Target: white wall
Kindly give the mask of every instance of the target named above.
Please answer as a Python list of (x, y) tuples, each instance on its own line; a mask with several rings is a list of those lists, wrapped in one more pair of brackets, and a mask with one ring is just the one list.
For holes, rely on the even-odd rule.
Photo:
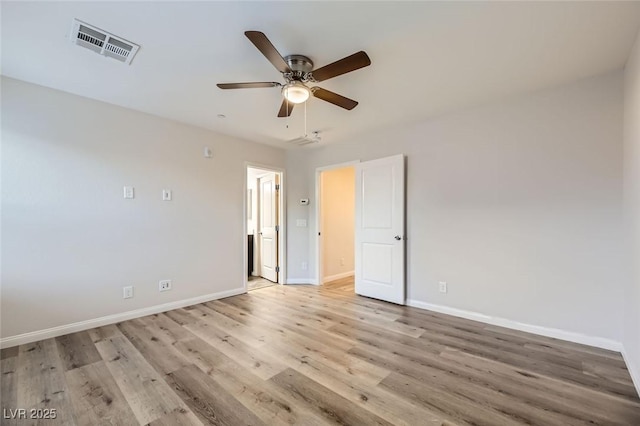
[[(245, 269), (243, 262), (243, 209), (245, 161), (283, 167), (284, 151), (213, 133), (209, 131), (126, 109), (7, 78), (2, 79), (2, 338), (180, 300), (242, 288)], [(158, 293), (158, 282), (162, 279), (173, 279), (173, 291)], [(122, 300), (122, 286), (135, 285), (135, 298)], [(123, 185), (135, 186), (135, 200), (123, 199)], [(173, 189), (173, 202), (161, 202), (162, 188)], [(204, 146), (213, 148), (214, 159), (203, 158)]]
[(247, 189), (251, 189), (251, 216), (247, 221), (247, 235), (254, 235), (253, 244), (253, 256), (252, 275), (257, 275), (259, 274), (258, 229), (257, 231), (258, 223), (258, 176), (266, 173), (262, 170), (251, 168), (247, 168)]
[(321, 229), (323, 242), (322, 246), (323, 276), (324, 281), (329, 281), (354, 273), (354, 245), (355, 237), (354, 233), (355, 219), (355, 170), (352, 166), (338, 169), (322, 171), (321, 176), (321, 214), (322, 222)]
[(247, 233), (250, 235), (256, 234), (258, 221), (257, 220), (257, 179), (256, 174), (257, 170), (251, 168), (247, 170), (247, 190), (251, 192), (250, 197), (248, 196), (248, 204), (250, 198), (250, 208), (248, 208), (248, 214), (251, 213), (247, 220)]
[[(623, 107), (621, 71), (415, 124), (365, 135), (350, 141), (310, 150), (301, 149), (287, 153), (287, 169), (290, 177), (289, 200), (314, 196), (314, 168), (358, 159), (367, 160), (402, 153), (407, 154), (407, 278), (409, 299), (466, 310), (529, 324), (620, 341), (622, 320), (622, 127)], [(289, 277), (315, 277), (315, 210), (289, 203)], [(438, 293), (437, 282), (443, 280), (449, 283), (449, 293)], [(296, 219), (309, 219), (310, 228), (295, 228)], [(301, 268), (301, 262), (309, 262), (308, 271)]]
[(627, 363), (632, 374), (636, 388), (640, 391), (640, 34), (639, 34), (625, 68), (624, 93), (624, 168), (625, 228), (630, 274), (627, 284), (625, 299), (624, 337), (623, 341)]

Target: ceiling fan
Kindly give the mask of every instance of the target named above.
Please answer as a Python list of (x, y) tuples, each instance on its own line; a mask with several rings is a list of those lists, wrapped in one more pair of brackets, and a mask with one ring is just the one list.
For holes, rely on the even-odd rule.
[(370, 65), (371, 61), (365, 51), (360, 51), (323, 67), (314, 70), (312, 61), (304, 55), (289, 55), (283, 58), (265, 35), (258, 31), (246, 31), (245, 35), (257, 48), (275, 67), (283, 76), (285, 83), (271, 82), (225, 83), (217, 84), (220, 89), (234, 89), (280, 87), (284, 98), (277, 117), (288, 117), (291, 113), (295, 104), (303, 103), (312, 95), (316, 98), (323, 100), (348, 110), (355, 108), (358, 102), (317, 86), (308, 87), (307, 83), (320, 82)]

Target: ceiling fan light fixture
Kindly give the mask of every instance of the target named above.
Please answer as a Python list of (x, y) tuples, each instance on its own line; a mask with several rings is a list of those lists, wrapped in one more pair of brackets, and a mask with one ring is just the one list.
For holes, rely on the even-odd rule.
[(310, 96), (310, 90), (303, 84), (299, 82), (292, 82), (285, 85), (282, 90), (283, 96), (290, 102), (296, 104), (302, 103), (306, 101)]
[(277, 117), (289, 117), (296, 104), (304, 103), (312, 96), (317, 99), (327, 102), (350, 111), (357, 106), (358, 102), (317, 86), (309, 87), (304, 83), (314, 83), (324, 81), (371, 65), (371, 61), (366, 52), (360, 51), (317, 69), (314, 69), (313, 61), (305, 55), (294, 54), (283, 57), (272, 44), (265, 34), (259, 31), (250, 30), (244, 33), (249, 40), (268, 61), (281, 73), (285, 81), (284, 85), (277, 82), (253, 82), (231, 83), (218, 83), (217, 87), (221, 89), (239, 89), (281, 87), (283, 98)]

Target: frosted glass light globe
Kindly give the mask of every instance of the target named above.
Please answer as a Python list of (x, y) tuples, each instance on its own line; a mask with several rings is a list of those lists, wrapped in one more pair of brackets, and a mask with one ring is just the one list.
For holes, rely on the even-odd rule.
[(301, 83), (297, 82), (293, 82), (288, 84), (283, 87), (282, 92), (285, 98), (290, 102), (296, 104), (302, 103), (306, 101), (310, 96), (310, 90), (305, 86)]

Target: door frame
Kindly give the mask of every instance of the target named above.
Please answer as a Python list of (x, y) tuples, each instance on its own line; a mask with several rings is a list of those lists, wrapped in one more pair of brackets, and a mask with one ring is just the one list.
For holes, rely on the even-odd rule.
[[(316, 168), (315, 177), (315, 220), (316, 254), (315, 258), (316, 266), (316, 275), (314, 284), (319, 285), (323, 285), (323, 258), (322, 253), (323, 249), (322, 236), (317, 234), (322, 232), (321, 226), (322, 222), (321, 211), (321, 176), (322, 172), (349, 167), (354, 167), (362, 161), (360, 159)], [(355, 178), (354, 180), (354, 187), (355, 185)]]
[(286, 283), (286, 214), (285, 168), (275, 167), (275, 166), (252, 162), (245, 161), (243, 169), (243, 238), (242, 280), (245, 294), (248, 290), (248, 278), (247, 274), (248, 260), (248, 246), (247, 231), (248, 211), (247, 194), (248, 180), (247, 182), (248, 169), (253, 168), (275, 173), (279, 176), (280, 186), (279, 197), (279, 213), (278, 224), (279, 228), (278, 237), (278, 265), (280, 268), (278, 275), (278, 284), (282, 284)]

